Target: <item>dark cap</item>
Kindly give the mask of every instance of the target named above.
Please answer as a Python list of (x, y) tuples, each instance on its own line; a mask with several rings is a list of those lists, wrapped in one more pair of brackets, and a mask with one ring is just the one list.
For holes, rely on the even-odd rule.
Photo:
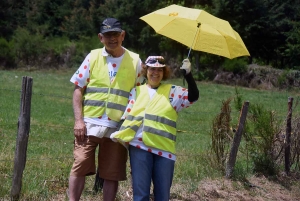
[(114, 18), (106, 18), (102, 23), (100, 27), (100, 33), (104, 33), (113, 31), (122, 32), (121, 22), (118, 20)]

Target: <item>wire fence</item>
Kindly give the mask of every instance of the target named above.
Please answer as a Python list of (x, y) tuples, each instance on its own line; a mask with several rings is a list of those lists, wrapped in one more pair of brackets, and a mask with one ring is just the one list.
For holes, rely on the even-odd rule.
[[(47, 97), (56, 98), (66, 99), (72, 101), (72, 97), (68, 96), (61, 95), (57, 94), (53, 94), (37, 93), (32, 92), (32, 95), (35, 96)], [(285, 106), (278, 108), (273, 108), (273, 111), (277, 111), (276, 112), (281, 115), (278, 115), (279, 119), (283, 119), (284, 120), (286, 119), (287, 109), (286, 104)], [(4, 91), (14, 93), (20, 93), (23, 91), (19, 90), (4, 88), (0, 88), (0, 91)], [(297, 107), (299, 102), (300, 102), (300, 96), (297, 96), (295, 100), (296, 105), (294, 106), (295, 108)], [(209, 112), (203, 111), (200, 113), (205, 115), (208, 114), (212, 114), (212, 111), (207, 111)], [(231, 114), (238, 115), (239, 115), (239, 111), (231, 111)], [(194, 114), (200, 114), (197, 112), (193, 112), (189, 111), (189, 113)], [(272, 103), (270, 103), (270, 105), (269, 109), (272, 110)], [(214, 112), (221, 114), (218, 110), (217, 110)], [(6, 96), (9, 96), (9, 94), (6, 94)], [(35, 124), (30, 124), (33, 125)], [(219, 108), (215, 108), (217, 109)], [(0, 124), (1, 126), (1, 122)]]
[[(31, 92), (33, 99), (38, 100), (39, 105), (31, 108), (31, 114), (32, 112), (30, 127), (30, 138), (29, 145), (30, 151), (26, 160), (27, 165), (44, 162), (63, 161), (69, 160), (72, 164), (73, 157), (72, 148), (74, 139), (73, 132), (73, 113), (71, 105), (73, 97), (65, 95), (50, 93)], [(19, 108), (20, 104), (20, 98), (22, 91), (17, 89), (0, 88), (0, 94), (5, 95), (8, 101), (6, 104), (0, 103), (0, 108), (9, 107), (9, 109), (6, 108), (6, 113), (1, 110), (0, 115), (0, 135), (2, 138), (1, 143), (3, 142), (7, 143), (6, 138), (10, 140), (15, 139), (15, 135), (10, 135), (13, 133), (17, 133)], [(212, 120), (216, 115), (223, 114), (230, 114), (235, 117), (238, 118), (241, 112), (234, 110), (229, 113), (220, 112), (218, 107), (213, 111), (202, 110), (199, 114), (199, 111), (190, 110), (187, 112), (183, 112), (184, 115), (188, 115), (196, 117), (210, 117)], [(201, 132), (190, 132), (189, 127), (185, 130), (178, 130), (178, 135), (187, 136), (193, 136), (190, 140), (193, 141), (202, 141), (203, 132), (209, 134), (211, 130), (211, 126), (206, 126), (205, 129), (201, 129)], [(288, 111), (286, 105), (278, 108), (272, 109), (272, 104), (270, 104), (269, 110), (275, 111), (280, 115), (276, 116), (283, 127), (286, 123)], [(5, 154), (0, 154), (0, 164), (4, 163), (9, 166), (13, 166), (13, 149), (12, 152), (4, 157)], [(38, 155), (40, 150), (36, 151), (34, 145), (41, 143), (41, 141), (49, 146), (43, 149), (48, 151), (41, 156)], [(57, 121), (50, 122), (40, 120), (46, 117), (50, 113), (57, 113)], [(178, 153), (176, 157), (181, 157), (196, 158), (201, 156), (201, 154), (195, 153), (190, 154), (182, 153)], [(48, 149), (50, 147), (55, 147), (59, 150), (55, 157), (53, 157)], [(67, 104), (49, 104), (49, 102), (67, 102)], [(63, 136), (57, 137), (59, 132), (63, 132)], [(43, 98), (50, 99), (46, 101), (39, 101)], [(295, 102), (298, 103), (300, 97), (297, 97)], [(9, 143), (15, 144), (14, 140)], [(200, 118), (194, 121), (201, 121)], [(12, 177), (9, 172), (8, 177)], [(52, 138), (51, 136), (56, 136), (56, 138)], [(198, 139), (194, 137), (199, 135)], [(66, 111), (65, 107), (69, 107)], [(65, 121), (62, 125), (61, 121)], [(60, 115), (64, 118), (59, 118)], [(3, 144), (3, 147), (8, 145)], [(51, 132), (56, 134), (52, 135)], [(68, 145), (65, 147), (62, 145)]]
[[(66, 125), (53, 125), (46, 123), (38, 123), (32, 122), (30, 125), (32, 133), (37, 128), (44, 128), (63, 129), (69, 131), (70, 137), (68, 143), (73, 140), (72, 136), (73, 128), (73, 122), (70, 122)], [(0, 121), (0, 136), (5, 136), (4, 131), (6, 127), (15, 128), (16, 133), (17, 131), (18, 123), (18, 119), (9, 119), (9, 115), (5, 116), (5, 114), (1, 113), (0, 118), (5, 119), (6, 122)], [(32, 97), (47, 97), (53, 99), (58, 99), (56, 100), (62, 99), (72, 102), (72, 97), (59, 94), (54, 94), (40, 93), (32, 92)], [(29, 156), (26, 161), (30, 163), (31, 161), (42, 160), (47, 160), (51, 161), (52, 160), (69, 159), (73, 159), (72, 153), (70, 156), (64, 157), (60, 157), (52, 158), (54, 157), (44, 158), (34, 158)], [(21, 90), (5, 88), (0, 88), (0, 91), (5, 92), (6, 97), (15, 96), (20, 96)], [(287, 109), (284, 107), (280, 108), (276, 108), (276, 111), (282, 115), (278, 115), (279, 123), (280, 121), (284, 125), (286, 121), (286, 115), (282, 114), (287, 113)], [(180, 153), (176, 155), (179, 157), (200, 156), (200, 154), (180, 154)], [(190, 134), (189, 132), (178, 130), (179, 135), (192, 135), (194, 136), (198, 134)], [(201, 113), (202, 116), (212, 115), (212, 111), (207, 112), (203, 111)], [(231, 115), (238, 117), (239, 115), (239, 111), (230, 111)], [(1, 159), (0, 157), (0, 162), (13, 162), (13, 159)], [(53, 139), (43, 140), (54, 144), (55, 144), (57, 140)], [(189, 112), (190, 115), (199, 115), (199, 113), (190, 111)], [(208, 133), (210, 132), (210, 128), (200, 132)], [(223, 113), (218, 110), (215, 110), (215, 115)], [(32, 107), (32, 112), (34, 112), (36, 108)], [(13, 108), (18, 108), (18, 105), (14, 105)], [(296, 102), (299, 102), (299, 97), (297, 97)], [(12, 121), (16, 121), (13, 124)]]
[[(48, 128), (69, 130), (70, 137), (68, 142), (69, 144), (72, 140), (73, 142), (73, 137), (71, 137), (73, 134), (73, 122), (72, 122), (67, 125), (53, 125), (46, 123), (37, 123), (34, 122), (30, 123), (30, 133), (34, 133), (36, 128)], [(5, 136), (4, 130), (8, 127), (13, 128), (16, 133), (17, 133), (18, 124), (18, 120), (17, 118), (11, 119), (11, 114), (6, 114), (1, 113), (0, 118), (1, 121), (1, 116), (5, 121), (6, 122), (0, 121), (0, 132), (0, 136)], [(58, 100), (59, 99), (63, 99), (68, 100), (71, 104), (72, 100), (72, 98), (73, 97), (55, 94), (38, 93), (32, 92), (32, 97), (48, 97), (52, 99), (54, 98)], [(26, 159), (26, 163), (30, 163), (32, 161), (43, 161), (47, 160), (51, 161), (53, 160), (68, 159), (73, 159), (73, 156), (71, 152), (70, 156), (64, 157), (58, 157), (38, 158), (34, 158), (30, 156), (30, 153)], [(0, 88), (0, 91), (4, 91), (7, 97), (14, 96), (14, 97), (19, 96), (21, 95), (22, 91), (22, 90), (11, 89), (5, 88)], [(196, 157), (194, 156), (199, 156), (199, 154), (177, 154), (177, 157), (187, 157), (191, 156)], [(1, 159), (0, 157), (0, 163), (3, 162), (7, 163), (7, 162), (11, 163), (15, 162), (13, 158), (7, 159)], [(57, 143), (55, 139), (42, 140), (45, 142), (46, 141), (53, 144)], [(183, 135), (189, 135), (189, 134), (180, 130), (177, 131)], [(17, 103), (16, 105), (10, 107), (20, 110), (19, 109)], [(31, 109), (31, 113), (34, 113), (36, 109), (33, 106)], [(203, 132), (209, 133), (209, 130), (203, 131), (202, 129), (202, 133)], [(188, 112), (192, 115), (196, 114), (192, 112)], [(207, 114), (211, 114), (211, 112), (207, 112)], [(28, 142), (33, 144), (33, 141)], [(30, 134), (30, 137), (32, 137), (32, 134)], [(198, 134), (192, 134), (194, 136)], [(17, 114), (14, 116), (17, 116), (18, 112)], [(204, 112), (203, 115), (205, 115)], [(40, 112), (42, 111), (37, 111)], [(43, 135), (42, 133), (41, 136)], [(51, 146), (50, 144), (48, 145)]]

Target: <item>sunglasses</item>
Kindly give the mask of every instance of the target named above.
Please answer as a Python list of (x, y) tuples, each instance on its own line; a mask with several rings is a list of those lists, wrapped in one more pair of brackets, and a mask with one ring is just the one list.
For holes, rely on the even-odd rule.
[(118, 37), (121, 35), (121, 32), (113, 31), (111, 32), (109, 32), (103, 33), (103, 35), (105, 38)]
[(158, 62), (160, 64), (164, 65), (165, 63), (164, 59), (149, 59), (146, 64), (154, 64)]

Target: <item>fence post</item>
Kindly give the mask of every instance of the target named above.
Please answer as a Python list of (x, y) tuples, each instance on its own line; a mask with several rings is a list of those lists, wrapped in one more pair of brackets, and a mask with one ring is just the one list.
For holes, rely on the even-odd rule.
[(11, 200), (19, 200), (21, 190), (23, 170), (25, 169), (26, 157), (27, 147), (29, 135), (30, 127), (30, 115), (31, 107), (32, 85), (32, 78), (26, 77), (27, 76), (23, 77), (22, 85), (22, 89), (20, 105), (20, 112), (18, 122), (18, 131), (17, 135), (15, 155), (14, 162), (14, 167), (12, 184), (11, 193)]
[(288, 110), (287, 121), (286, 128), (285, 145), (285, 170), (286, 174), (289, 174), (290, 170), (290, 153), (291, 133), (291, 125), (292, 113), (293, 99), (294, 98), (290, 97), (288, 99)]
[(233, 141), (231, 148), (229, 157), (226, 168), (225, 173), (226, 171), (226, 178), (230, 178), (232, 175), (236, 160), (236, 158), (242, 135), (242, 132), (244, 128), (245, 123), (249, 105), (249, 101), (245, 101), (247, 102), (244, 102), (240, 116), (238, 128), (234, 136)]

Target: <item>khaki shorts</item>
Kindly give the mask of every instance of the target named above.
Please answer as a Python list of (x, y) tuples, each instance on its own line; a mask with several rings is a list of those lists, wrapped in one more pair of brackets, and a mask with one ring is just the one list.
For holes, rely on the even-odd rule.
[[(124, 146), (119, 143), (113, 142), (110, 138), (106, 137), (99, 138), (94, 136), (86, 136), (83, 142), (78, 142), (75, 138), (74, 145), (74, 152), (73, 150), (74, 158), (74, 162), (71, 171), (70, 175), (77, 177), (92, 175), (96, 173), (95, 158), (95, 150), (99, 144), (98, 161), (98, 169), (100, 177), (104, 179), (115, 181), (121, 181), (126, 180), (126, 164), (128, 156), (127, 150)], [(107, 132), (113, 133), (117, 129), (110, 128)]]

